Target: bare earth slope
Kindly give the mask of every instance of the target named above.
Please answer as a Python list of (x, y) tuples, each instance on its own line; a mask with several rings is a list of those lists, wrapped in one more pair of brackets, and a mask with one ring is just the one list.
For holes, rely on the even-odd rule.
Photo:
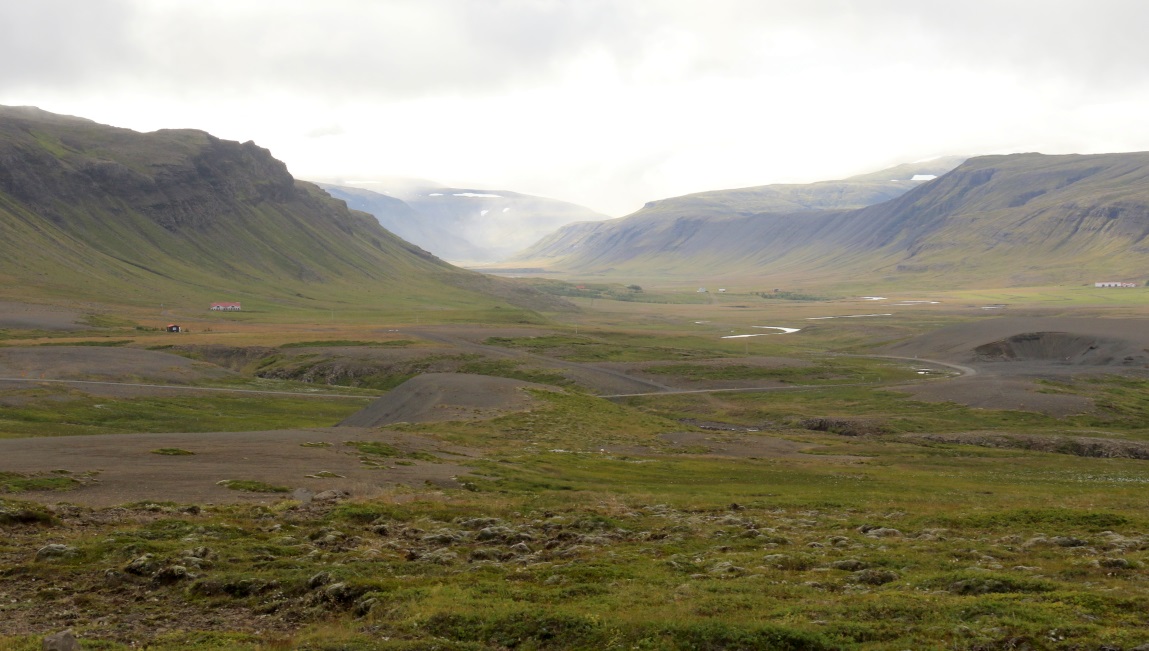
[(530, 405), (531, 399), (525, 388), (553, 390), (553, 387), (506, 378), (456, 373), (426, 373), (414, 377), (373, 402), (369, 406), (344, 420), (338, 425), (353, 427), (376, 427), (399, 422), (426, 422), (486, 418), (511, 411), (521, 410)]

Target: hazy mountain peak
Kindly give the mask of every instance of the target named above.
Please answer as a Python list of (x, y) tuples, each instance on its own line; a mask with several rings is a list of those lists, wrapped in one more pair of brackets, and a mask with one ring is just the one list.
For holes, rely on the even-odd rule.
[(384, 195), (372, 190), (328, 184), (320, 184), (329, 194), (347, 202), (350, 207), (373, 214), (385, 228), (449, 261), (462, 264), (478, 264), (496, 261), (536, 241), (541, 237), (566, 224), (579, 221), (608, 219), (607, 217), (584, 207), (562, 201), (508, 191), (469, 187), (406, 185), (390, 184), (395, 192)]

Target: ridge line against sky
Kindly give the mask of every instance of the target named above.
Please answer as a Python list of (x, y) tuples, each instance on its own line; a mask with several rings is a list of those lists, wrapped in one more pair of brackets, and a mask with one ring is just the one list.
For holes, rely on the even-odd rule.
[(1019, 152), (1078, 153), (1149, 150), (1149, 130), (1143, 117), (1149, 102), (1149, 41), (1141, 34), (1149, 19), (1149, 3), (1127, 0), (969, 0), (962, 2), (807, 0), (796, 2), (761, 0), (355, 0), (295, 1), (247, 0), (0, 0), (0, 104), (34, 106), (132, 129), (193, 128), (267, 147), (298, 177), (321, 180), (424, 177), (454, 186), (510, 190), (572, 201), (618, 217), (650, 200), (714, 189), (833, 179), (936, 156)]

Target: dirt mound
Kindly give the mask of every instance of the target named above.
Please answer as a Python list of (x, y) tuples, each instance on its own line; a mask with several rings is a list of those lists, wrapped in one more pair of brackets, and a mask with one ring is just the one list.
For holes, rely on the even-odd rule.
[(529, 388), (556, 390), (552, 387), (511, 379), (478, 375), (447, 373), (428, 373), (417, 376), (397, 387), (362, 410), (342, 421), (338, 426), (365, 427), (376, 427), (399, 422), (429, 422), (451, 420), (466, 420), (488, 418), (529, 407), (533, 398), (522, 389)]
[[(1144, 367), (1149, 361), (1149, 320), (1137, 318), (1079, 318), (1030, 316), (987, 318), (948, 326), (886, 347), (883, 352), (895, 355), (977, 363), (991, 361), (1031, 362), (1035, 365), (1049, 367), (1051, 362), (1070, 363), (1079, 365)], [(1024, 367), (1028, 364), (994, 364), (1001, 371), (1008, 367)]]
[(1004, 339), (978, 346), (974, 350), (977, 361), (993, 362), (998, 361), (1047, 362), (1066, 364), (1098, 366), (1119, 365), (1135, 365), (1142, 366), (1149, 362), (1149, 356), (1125, 340), (1063, 332), (1030, 332), (1014, 335)]

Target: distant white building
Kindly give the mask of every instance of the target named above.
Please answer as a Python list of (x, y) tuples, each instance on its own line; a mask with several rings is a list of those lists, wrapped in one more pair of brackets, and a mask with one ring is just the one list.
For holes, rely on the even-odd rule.
[(708, 290), (704, 287), (701, 287), (697, 289), (697, 293), (706, 293), (707, 291)]
[(1106, 287), (1121, 288), (1133, 288), (1137, 287), (1137, 283), (1114, 281), (1107, 281), (1103, 282), (1095, 282), (1095, 287), (1100, 288)]

